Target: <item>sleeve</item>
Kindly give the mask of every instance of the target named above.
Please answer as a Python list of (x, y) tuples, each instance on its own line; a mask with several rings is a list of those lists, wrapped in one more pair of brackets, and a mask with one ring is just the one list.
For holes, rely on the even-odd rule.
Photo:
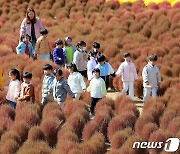
[(38, 54), (40, 46), (40, 40), (37, 40), (35, 47), (35, 54)]
[(64, 89), (68, 92), (66, 93), (69, 93), (72, 98), (75, 98), (75, 95), (71, 90), (69, 86), (66, 81), (63, 83), (63, 85)]
[(87, 92), (91, 92), (92, 88), (92, 86), (93, 78), (90, 82), (90, 83), (87, 89)]
[(43, 28), (43, 26), (41, 21), (38, 17), (39, 27), (41, 31)]
[(14, 90), (14, 98), (18, 98), (19, 94), (20, 94), (20, 90), (21, 88), (20, 83), (17, 83)]
[(92, 62), (89, 60), (87, 64), (87, 70), (88, 72), (92, 72), (93, 71)]
[(28, 87), (26, 94), (21, 98), (18, 99), (21, 101), (26, 100), (30, 100), (30, 99), (33, 95), (34, 91), (33, 86), (29, 86), (31, 87)]
[(80, 57), (77, 52), (74, 53), (73, 62), (76, 64), (77, 68), (78, 70), (79, 68), (79, 58), (80, 60), (79, 56)]
[(21, 44), (20, 42), (16, 48), (16, 52), (17, 54), (21, 54), (21, 47), (22, 41)]
[(148, 82), (148, 73), (146, 65), (143, 69), (142, 73), (142, 77), (144, 82)]
[(159, 68), (156, 69), (158, 69), (157, 74), (157, 82), (160, 83), (161, 83), (161, 80)]
[(57, 54), (57, 50), (55, 49), (54, 48), (52, 54), (53, 52), (53, 59), (56, 64), (57, 64), (58, 60)]
[(86, 89), (86, 85), (84, 81), (83, 76), (80, 74), (79, 73), (80, 84), (83, 90)]
[(114, 73), (118, 76), (121, 76), (123, 72), (123, 62), (119, 67), (116, 73)]
[(51, 54), (52, 48), (50, 42), (48, 40), (49, 51)]
[(105, 84), (104, 80), (102, 80), (101, 85), (101, 89), (102, 95), (103, 97), (107, 95), (106, 85)]
[(49, 94), (52, 90), (54, 78), (53, 77), (49, 79), (49, 81), (48, 86), (49, 84), (48, 89)]
[(133, 69), (134, 79), (137, 80), (138, 78), (137, 71), (135, 65), (133, 63)]
[(26, 27), (25, 29), (26, 19), (24, 19), (21, 24), (20, 29), (20, 36), (21, 36), (26, 33)]
[(116, 76), (114, 71), (111, 65), (108, 63), (109, 64), (109, 68), (110, 74), (113, 78), (114, 77)]

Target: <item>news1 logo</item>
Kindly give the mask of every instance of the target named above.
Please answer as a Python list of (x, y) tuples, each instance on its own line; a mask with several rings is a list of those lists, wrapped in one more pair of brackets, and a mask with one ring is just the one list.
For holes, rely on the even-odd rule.
[(162, 148), (163, 146), (164, 143), (164, 151), (167, 152), (173, 152), (177, 151), (180, 143), (180, 140), (177, 138), (171, 138), (167, 139), (165, 143), (163, 142), (134, 142), (133, 147), (134, 148), (147, 148), (149, 149)]

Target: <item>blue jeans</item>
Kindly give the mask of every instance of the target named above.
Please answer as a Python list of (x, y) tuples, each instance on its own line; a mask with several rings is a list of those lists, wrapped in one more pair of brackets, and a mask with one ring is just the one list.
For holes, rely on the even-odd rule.
[(9, 105), (15, 109), (16, 107), (16, 103), (12, 101), (9, 101)]
[(41, 60), (43, 59), (44, 60), (50, 61), (50, 54), (38, 54), (38, 59)]

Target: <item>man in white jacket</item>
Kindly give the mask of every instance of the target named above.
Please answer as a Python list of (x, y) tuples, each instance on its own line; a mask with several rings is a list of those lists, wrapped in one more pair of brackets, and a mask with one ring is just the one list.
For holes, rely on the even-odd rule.
[(158, 87), (161, 82), (161, 79), (159, 69), (155, 64), (157, 60), (157, 55), (153, 54), (149, 56), (149, 61), (147, 65), (143, 68), (142, 75), (143, 79), (144, 95), (143, 100), (145, 101), (150, 95), (152, 92), (152, 97), (156, 97), (157, 95), (157, 91)]

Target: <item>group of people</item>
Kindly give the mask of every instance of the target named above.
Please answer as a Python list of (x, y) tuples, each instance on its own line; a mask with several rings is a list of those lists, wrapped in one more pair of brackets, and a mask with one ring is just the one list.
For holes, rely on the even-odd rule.
[[(21, 25), (20, 35), (21, 41), (16, 49), (17, 54), (26, 54), (35, 59), (43, 59), (49, 61), (52, 53), (53, 57), (53, 62), (57, 65), (57, 69), (53, 72), (53, 68), (50, 64), (46, 64), (43, 69), (44, 71), (44, 77), (42, 85), (42, 102), (41, 100), (43, 106), (52, 100), (51, 95), (53, 96), (54, 101), (58, 102), (58, 103), (63, 111), (64, 104), (68, 92), (73, 99), (80, 99), (81, 94), (85, 91), (91, 92), (90, 111), (91, 115), (95, 114), (94, 113), (94, 108), (97, 102), (101, 99), (106, 96), (109, 83), (110, 74), (113, 77), (118, 76), (122, 76), (123, 88), (121, 95), (125, 95), (128, 91), (130, 99), (134, 100), (134, 81), (138, 79), (136, 68), (134, 64), (131, 60), (131, 56), (129, 52), (124, 52), (124, 62), (120, 64), (120, 65), (116, 73), (111, 66), (107, 61), (106, 58), (103, 54), (99, 52), (100, 45), (97, 41), (92, 44), (92, 50), (87, 54), (86, 47), (86, 41), (79, 41), (75, 47), (72, 42), (72, 38), (68, 36), (64, 39), (64, 43), (61, 39), (55, 40), (55, 47), (53, 50), (47, 37), (48, 31), (47, 29), (44, 29), (39, 19), (35, 16), (35, 12), (32, 7), (27, 9), (26, 17), (23, 21)], [(10, 105), (15, 108), (17, 101), (26, 101), (35, 102), (35, 97), (34, 88), (31, 82), (32, 76), (32, 72), (27, 72), (23, 74), (23, 82), (20, 87), (20, 75), (18, 70), (13, 68), (9, 72), (9, 76), (11, 80), (9, 86), (9, 88), (6, 99), (10, 101)], [(152, 91), (152, 96), (157, 96), (157, 88), (161, 81), (159, 70), (155, 64), (157, 60), (157, 56), (153, 54), (149, 56), (149, 60), (148, 64), (144, 67), (142, 72), (144, 91), (144, 101), (149, 97)], [(65, 67), (70, 73), (67, 82), (63, 76), (62, 67)], [(83, 78), (87, 78), (90, 82), (89, 87), (87, 88)]]

